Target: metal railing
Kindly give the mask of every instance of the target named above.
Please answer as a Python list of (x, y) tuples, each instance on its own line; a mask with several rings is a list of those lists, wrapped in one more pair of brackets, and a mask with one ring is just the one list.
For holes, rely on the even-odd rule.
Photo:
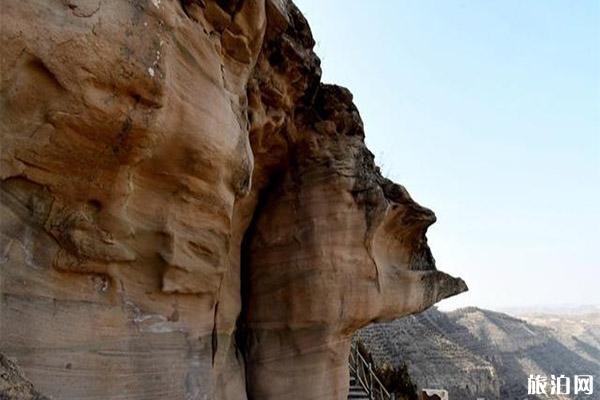
[(360, 352), (356, 344), (352, 342), (350, 356), (350, 367), (351, 373), (367, 393), (370, 400), (395, 400), (395, 394), (388, 391), (375, 374), (371, 363), (367, 362)]

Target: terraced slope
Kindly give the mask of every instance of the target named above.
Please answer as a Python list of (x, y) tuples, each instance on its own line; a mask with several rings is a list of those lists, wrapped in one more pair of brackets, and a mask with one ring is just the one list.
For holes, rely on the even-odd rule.
[[(527, 377), (531, 374), (572, 376), (576, 374), (590, 374), (600, 377), (600, 329), (599, 318), (593, 315), (568, 318), (538, 316), (529, 320), (536, 324), (504, 314), (475, 308), (467, 308), (444, 314), (436, 309), (389, 323), (370, 326), (360, 331), (355, 338), (370, 355), (381, 374), (390, 376), (405, 371), (402, 387), (397, 392), (408, 399), (413, 399), (418, 388), (442, 388), (448, 390), (452, 399), (474, 399), (478, 397), (507, 400), (527, 398)], [(589, 396), (572, 396), (571, 399), (590, 399)], [(594, 391), (600, 393), (600, 386), (596, 380)]]

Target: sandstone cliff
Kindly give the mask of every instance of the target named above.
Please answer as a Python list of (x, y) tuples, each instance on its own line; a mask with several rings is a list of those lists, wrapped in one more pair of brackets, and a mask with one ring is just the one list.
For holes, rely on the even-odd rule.
[(0, 399), (5, 400), (48, 400), (48, 398), (41, 395), (34, 389), (33, 384), (24, 377), (22, 371), (9, 359), (0, 353)]
[[(448, 390), (450, 399), (470, 399), (479, 398), (505, 400), (517, 400), (538, 398), (527, 394), (527, 380), (530, 374), (547, 376), (564, 374), (572, 379), (575, 374), (599, 376), (600, 370), (600, 320), (598, 315), (559, 316), (530, 316), (527, 321), (496, 312), (474, 308), (466, 308), (447, 313), (432, 309), (416, 316), (412, 316), (388, 323), (370, 326), (360, 330), (355, 337), (372, 359), (383, 376), (390, 371), (401, 372), (404, 385), (400, 391), (408, 399), (416, 398), (416, 388), (442, 388)], [(588, 394), (551, 397), (558, 399), (590, 399)], [(600, 391), (600, 383), (595, 382), (594, 394)]]
[(348, 385), (347, 359), (352, 332), (369, 323), (422, 311), (437, 301), (467, 289), (462, 281), (437, 271), (424, 234), (436, 216), (413, 201), (404, 188), (382, 177), (364, 143), (363, 125), (348, 89), (320, 83), (320, 69), (308, 23), (290, 1), (277, 0), (6, 1), (1, 9), (1, 165), (0, 351), (15, 361), (41, 394), (57, 399), (343, 399)]

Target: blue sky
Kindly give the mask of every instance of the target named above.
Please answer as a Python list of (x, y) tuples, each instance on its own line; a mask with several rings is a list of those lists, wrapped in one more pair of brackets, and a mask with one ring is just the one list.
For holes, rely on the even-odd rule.
[(436, 211), (438, 222), (431, 227), (428, 235), (439, 269), (463, 277), (470, 286), (470, 292), (441, 303), (442, 309), (470, 305), (491, 308), (531, 305), (561, 305), (600, 304), (600, 68), (600, 1), (545, 1), (319, 0), (299, 0), (295, 2), (308, 19), (317, 43), (316, 52), (322, 59), (323, 81), (350, 87), (365, 125), (368, 144), (386, 176), (406, 186), (416, 201)]

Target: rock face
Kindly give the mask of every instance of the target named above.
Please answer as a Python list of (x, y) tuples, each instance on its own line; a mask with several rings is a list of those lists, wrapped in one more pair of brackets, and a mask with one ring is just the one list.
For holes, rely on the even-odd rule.
[[(527, 321), (504, 314), (475, 308), (465, 308), (447, 314), (433, 309), (416, 316), (412, 316), (388, 323), (370, 326), (359, 331), (354, 339), (360, 343), (384, 375), (391, 370), (404, 372), (405, 385), (399, 393), (410, 399), (416, 398), (417, 388), (440, 388), (448, 390), (450, 399), (465, 399), (478, 398), (512, 400), (538, 397), (527, 394), (527, 380), (529, 375), (558, 376), (563, 374), (573, 379), (574, 374), (599, 376), (600, 372), (600, 322), (598, 315), (560, 316), (529, 316)], [(578, 399), (590, 398), (588, 394), (572, 395), (563, 397), (557, 396), (551, 398)], [(595, 381), (594, 394), (600, 390), (600, 384)]]
[(9, 359), (0, 353), (0, 399), (25, 400), (48, 400), (48, 398), (41, 395), (35, 391), (32, 383), (27, 380), (17, 366)]
[(39, 392), (56, 399), (343, 399), (348, 385), (347, 359), (352, 332), (369, 323), (422, 311), (441, 299), (467, 290), (463, 281), (438, 271), (424, 235), (435, 214), (414, 202), (403, 187), (382, 177), (365, 145), (362, 122), (347, 89), (320, 83), (320, 69), (308, 23), (290, 1), (274, 0), (28, 1), (7, 0), (3, 3), (1, 31), (1, 189), (0, 350), (18, 363)]

